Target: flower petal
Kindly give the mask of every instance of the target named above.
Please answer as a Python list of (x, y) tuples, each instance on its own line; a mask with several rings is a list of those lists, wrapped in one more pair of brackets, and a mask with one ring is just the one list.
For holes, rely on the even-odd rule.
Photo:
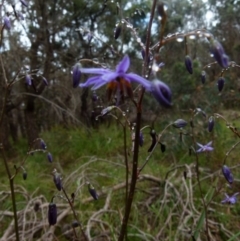
[(83, 87), (89, 87), (91, 85), (95, 85), (99, 80), (100, 82), (101, 76), (95, 76), (93, 77), (88, 78), (88, 80), (84, 83), (82, 83), (78, 86)]
[(151, 82), (140, 76), (136, 74), (132, 73), (127, 73), (129, 74), (126, 74), (122, 77), (125, 78), (127, 80), (136, 82), (140, 84), (148, 91), (150, 91), (151, 87)]
[(102, 78), (105, 82), (106, 83), (110, 82), (111, 81), (116, 80), (117, 77), (119, 77), (119, 74), (115, 72), (109, 72), (109, 73), (102, 75), (101, 80)]
[(130, 60), (128, 55), (125, 55), (123, 59), (119, 63), (116, 68), (116, 72), (118, 73), (122, 73), (123, 71), (125, 74), (128, 69), (130, 64)]
[(95, 85), (94, 83), (94, 86), (90, 89), (95, 90), (101, 87), (107, 83), (108, 82), (104, 80), (100, 80), (102, 81), (98, 81)]
[(83, 73), (90, 74), (96, 74), (101, 75), (106, 74), (110, 72), (111, 72), (111, 70), (102, 68), (81, 68), (81, 72)]

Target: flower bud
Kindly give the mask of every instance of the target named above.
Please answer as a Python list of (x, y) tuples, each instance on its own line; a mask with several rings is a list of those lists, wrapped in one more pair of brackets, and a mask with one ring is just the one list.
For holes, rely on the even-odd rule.
[(201, 80), (202, 84), (204, 84), (206, 80), (206, 73), (207, 72), (203, 71), (201, 73)]
[(171, 98), (172, 94), (170, 88), (163, 82), (159, 80), (156, 79), (152, 81), (152, 83), (150, 91), (157, 101), (161, 104), (166, 107), (170, 107), (172, 105), (171, 102)]
[(25, 77), (25, 81), (28, 86), (31, 86), (32, 84), (32, 80), (31, 76), (27, 74)]
[(152, 137), (152, 142), (150, 148), (149, 146), (148, 152), (152, 152), (153, 149), (156, 144), (157, 140), (156, 134), (155, 130), (152, 129), (150, 133), (151, 139)]
[(98, 200), (98, 195), (94, 187), (93, 188), (93, 184), (92, 186), (89, 182), (88, 187), (89, 192), (94, 199), (94, 200)]
[(52, 163), (53, 162), (53, 158), (51, 153), (49, 152), (48, 151), (47, 158), (50, 163)]
[(214, 121), (214, 117), (211, 116), (208, 121), (208, 131), (211, 132), (212, 132), (212, 131), (214, 127), (215, 122)]
[(217, 82), (219, 92), (221, 92), (224, 86), (225, 80), (223, 77), (220, 77), (218, 80), (218, 84)]
[(24, 180), (28, 179), (27, 178), (27, 172), (25, 170), (22, 175)]
[(165, 18), (166, 14), (164, 7), (164, 3), (163, 2), (159, 2), (157, 5), (157, 10), (159, 17), (163, 18), (164, 16)]
[(62, 180), (61, 175), (55, 170), (57, 169), (54, 169), (53, 174), (53, 180), (57, 189), (60, 191), (61, 191), (62, 187)]
[(189, 55), (186, 55), (185, 58), (185, 64), (187, 71), (191, 74), (193, 74), (192, 61)]
[(120, 35), (121, 34), (121, 30), (122, 28), (120, 23), (118, 23), (114, 31), (114, 38), (117, 39), (118, 39), (118, 38)]
[(53, 225), (55, 225), (57, 222), (57, 208), (55, 203), (50, 203), (48, 209), (48, 221), (50, 226)]
[(80, 83), (81, 73), (81, 66), (78, 62), (73, 68), (73, 73), (72, 78), (73, 88), (77, 88), (78, 87)]
[(160, 147), (163, 154), (166, 150), (166, 145), (162, 143), (160, 143)]
[(41, 149), (46, 150), (47, 148), (47, 146), (45, 142), (43, 142), (45, 141), (41, 139), (40, 141), (40, 145)]
[(229, 59), (227, 55), (226, 55), (224, 50), (221, 44), (216, 40), (212, 40), (211, 45), (211, 46), (210, 50), (213, 55), (215, 59), (222, 68), (227, 68), (229, 64)]
[(3, 20), (4, 24), (4, 27), (8, 30), (12, 29), (11, 28), (11, 24), (10, 20), (8, 16), (5, 16)]
[(229, 183), (230, 184), (232, 184), (234, 179), (230, 169), (225, 165), (222, 167), (222, 172), (225, 178)]
[(75, 219), (72, 223), (72, 228), (76, 228), (80, 226), (80, 223), (76, 220)]
[(42, 77), (42, 80), (45, 85), (48, 86), (48, 82), (46, 78), (44, 77)]
[(188, 122), (182, 119), (178, 119), (173, 123), (173, 127), (178, 128), (182, 128), (186, 126)]

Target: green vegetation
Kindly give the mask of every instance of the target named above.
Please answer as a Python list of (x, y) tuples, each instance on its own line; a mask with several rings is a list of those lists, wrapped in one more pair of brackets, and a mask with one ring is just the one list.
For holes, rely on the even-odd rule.
[[(66, 129), (57, 126), (48, 132), (42, 133), (41, 137), (47, 144), (47, 150), (53, 154), (53, 163), (49, 163), (45, 153), (36, 153), (28, 157), (24, 166), (28, 174), (27, 180), (23, 180), (21, 173), (15, 178), (17, 203), (17, 209), (21, 212), (26, 212), (25, 218), (32, 221), (33, 215), (37, 221), (45, 221), (47, 230), (47, 206), (53, 195), (59, 196), (54, 199), (57, 204), (60, 216), (68, 206), (55, 187), (51, 173), (55, 167), (63, 175), (63, 185), (68, 194), (75, 192), (75, 208), (84, 227), (93, 237), (99, 235), (103, 225), (111, 240), (115, 240), (123, 213), (125, 198), (125, 169), (123, 147), (123, 133), (117, 123), (106, 127), (104, 124), (87, 132), (84, 128)], [(190, 141), (187, 135), (180, 142), (178, 129), (170, 128), (164, 139), (166, 150), (163, 154), (159, 146), (140, 175), (128, 229), (130, 240), (154, 240), (154, 238), (172, 240), (175, 236), (180, 237), (184, 240), (189, 237), (189, 233), (201, 235), (205, 223), (199, 218), (204, 211), (200, 193), (195, 174), (195, 159), (194, 155), (189, 156)], [(237, 217), (239, 210), (238, 206), (221, 205), (220, 201), (224, 198), (224, 190), (227, 189), (224, 178), (220, 172), (225, 153), (230, 149), (234, 142), (230, 138), (232, 134), (222, 121), (217, 121), (213, 134), (209, 134), (206, 138), (201, 137), (202, 133), (196, 133), (202, 144), (213, 138), (215, 152), (199, 155), (201, 185), (204, 195), (214, 195), (208, 207), (208, 220), (217, 228), (216, 235), (221, 240), (227, 240), (230, 236), (230, 232), (237, 233), (239, 224)], [(13, 147), (14, 151), (8, 155), (12, 168), (24, 158), (27, 151), (25, 140), (21, 140)], [(0, 206), (2, 210), (11, 210), (11, 203), (8, 197), (8, 185), (5, 171), (1, 168), (1, 189), (4, 194)], [(69, 211), (59, 223), (56, 228), (60, 240), (66, 240), (61, 238), (63, 227), (68, 228), (74, 219)], [(151, 140), (147, 128), (144, 132), (144, 145), (140, 150), (140, 166), (144, 163)], [(92, 182), (100, 197), (98, 201), (94, 201), (88, 192), (86, 181)], [(237, 164), (237, 151), (231, 153), (227, 160), (228, 166), (232, 167)], [(36, 202), (40, 202), (40, 209), (34, 215), (27, 213), (27, 209), (33, 211)], [(4, 217), (2, 227), (2, 231), (8, 226), (11, 219)], [(128, 134), (128, 141), (129, 161), (131, 161), (131, 143), (130, 134)], [(232, 169), (235, 177), (239, 178), (237, 167)], [(187, 133), (190, 129), (189, 124), (183, 131)], [(34, 234), (38, 238), (40, 230)], [(202, 122), (203, 132), (206, 125)], [(156, 126), (155, 130), (160, 131), (160, 127)], [(205, 123), (205, 118), (198, 117)], [(13, 153), (20, 153), (15, 158)], [(186, 171), (187, 179), (183, 178)], [(234, 186), (233, 192), (237, 191)]]

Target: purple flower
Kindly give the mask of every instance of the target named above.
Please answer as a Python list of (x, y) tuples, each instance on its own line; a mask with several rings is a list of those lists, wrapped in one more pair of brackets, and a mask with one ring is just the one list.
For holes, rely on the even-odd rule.
[(191, 74), (193, 74), (192, 61), (189, 55), (186, 55), (185, 58), (185, 64), (187, 71)]
[(163, 82), (159, 80), (156, 79), (152, 81), (152, 83), (150, 91), (157, 101), (161, 104), (166, 107), (170, 107), (172, 105), (171, 102), (171, 98), (172, 94), (170, 88)]
[(199, 143), (196, 144), (200, 147), (196, 152), (198, 153), (203, 152), (209, 152), (214, 150), (214, 148), (210, 145), (212, 145), (212, 141), (211, 141), (205, 145), (203, 145)]
[(231, 171), (226, 165), (223, 165), (222, 170), (222, 172), (225, 178), (229, 183), (230, 184), (232, 184), (234, 179)]
[(57, 222), (57, 208), (55, 203), (50, 203), (48, 209), (48, 221), (50, 226), (53, 225), (55, 225)]
[(94, 200), (98, 200), (98, 195), (94, 187), (92, 187), (94, 186), (89, 183), (88, 184), (88, 188), (89, 192), (94, 199)]
[(225, 80), (223, 77), (221, 77), (219, 78), (217, 83), (219, 92), (221, 92), (224, 86)]
[(211, 46), (210, 50), (213, 55), (215, 59), (222, 68), (227, 68), (229, 64), (229, 59), (227, 55), (226, 55), (224, 50), (221, 44), (216, 40), (212, 40), (211, 44), (213, 45)]
[(72, 78), (73, 88), (77, 88), (79, 86), (81, 75), (81, 66), (78, 62), (73, 68), (73, 73)]
[(20, 2), (21, 2), (23, 6), (27, 7), (28, 5), (28, 3), (24, 0), (20, 0)]
[(231, 196), (227, 196), (229, 195), (225, 194), (225, 199), (220, 202), (222, 203), (235, 204), (237, 201), (237, 197), (236, 196), (240, 193), (238, 192), (234, 194)]
[(5, 16), (3, 20), (4, 24), (4, 27), (8, 30), (12, 29), (11, 28), (11, 24), (10, 20), (8, 16)]
[(215, 122), (214, 121), (214, 117), (211, 116), (209, 119), (208, 124), (208, 131), (211, 132), (212, 132), (212, 131), (214, 127)]
[(108, 88), (111, 92), (115, 93), (117, 89), (124, 90), (126, 90), (129, 96), (132, 93), (131, 84), (132, 81), (137, 82), (137, 83), (142, 85), (147, 90), (149, 90), (151, 86), (151, 82), (136, 74), (132, 73), (126, 73), (130, 65), (130, 60), (127, 54), (124, 57), (117, 66), (115, 71), (109, 70), (111, 69), (97, 68), (82, 68), (80, 72), (90, 74), (95, 74), (96, 76), (91, 77), (84, 83), (82, 83), (78, 86), (83, 87), (87, 87), (92, 86), (92, 89), (95, 90), (101, 87), (106, 84), (108, 84)]

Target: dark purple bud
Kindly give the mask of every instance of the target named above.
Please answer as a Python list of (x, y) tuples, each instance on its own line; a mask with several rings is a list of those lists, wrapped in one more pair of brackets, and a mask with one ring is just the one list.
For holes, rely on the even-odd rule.
[(224, 50), (221, 44), (216, 40), (212, 40), (211, 45), (211, 46), (210, 50), (213, 55), (215, 59), (222, 68), (227, 68), (229, 65), (229, 59), (227, 55), (226, 55)]
[(166, 150), (166, 145), (162, 143), (160, 143), (160, 147), (163, 154)]
[(27, 172), (25, 170), (22, 175), (24, 180), (28, 179), (27, 178)]
[(152, 81), (151, 89), (150, 91), (155, 98), (159, 103), (165, 107), (169, 107), (172, 106), (171, 102), (171, 98), (172, 94), (170, 88), (163, 82), (159, 80), (156, 79)]
[(35, 212), (39, 211), (40, 207), (40, 201), (39, 203), (38, 201), (34, 203), (34, 210)]
[(139, 139), (139, 144), (142, 148), (144, 141), (144, 139), (143, 134), (140, 130)]
[(232, 184), (234, 179), (230, 169), (225, 165), (222, 167), (222, 172), (225, 178), (228, 182), (230, 184)]
[(178, 119), (173, 123), (173, 127), (178, 128), (182, 128), (186, 126), (188, 122), (182, 119)]
[(215, 121), (214, 122), (214, 117), (211, 116), (208, 121), (208, 131), (211, 132), (212, 132), (212, 131), (214, 127)]
[(152, 152), (153, 149), (156, 144), (157, 140), (157, 138), (155, 130), (152, 129), (150, 133), (150, 134), (152, 141), (151, 145), (148, 150), (148, 152)]
[(48, 86), (48, 82), (46, 78), (44, 77), (42, 77), (42, 80), (46, 86)]
[(25, 83), (29, 86), (33, 85), (32, 84), (32, 80), (31, 76), (27, 74), (25, 77)]
[(46, 150), (47, 148), (47, 146), (45, 142), (41, 139), (40, 141), (40, 145), (41, 149)]
[(48, 221), (50, 226), (53, 225), (55, 225), (57, 222), (57, 208), (55, 203), (50, 203), (48, 209)]
[(92, 186), (89, 182), (88, 187), (89, 192), (94, 199), (94, 200), (98, 200), (98, 195), (94, 187), (93, 188), (93, 184)]
[(93, 92), (92, 97), (92, 101), (95, 102), (98, 100), (98, 96), (97, 96), (96, 92)]
[(121, 24), (117, 24), (117, 25), (114, 31), (114, 38), (117, 39), (118, 39), (119, 35), (120, 37), (122, 26), (121, 28)]
[(187, 71), (191, 74), (193, 74), (192, 61), (189, 55), (186, 55), (185, 58), (185, 64)]
[(28, 5), (28, 3), (24, 0), (20, 0), (20, 2), (21, 2), (23, 6), (27, 7)]
[(4, 27), (8, 30), (12, 29), (11, 28), (11, 24), (10, 20), (8, 16), (5, 16), (3, 20), (4, 24)]
[(80, 223), (78, 221), (74, 220), (72, 223), (72, 228), (76, 228), (80, 226)]
[(202, 84), (204, 84), (206, 80), (206, 73), (207, 72), (203, 71), (201, 73), (201, 80)]
[(225, 80), (223, 77), (220, 77), (218, 80), (218, 84), (217, 82), (219, 92), (221, 92), (224, 86)]
[(60, 174), (56, 172), (58, 171), (54, 170), (53, 173), (53, 180), (57, 189), (60, 191), (61, 191), (62, 187), (62, 179)]
[(48, 151), (47, 158), (50, 163), (52, 163), (53, 162), (53, 158), (51, 153), (49, 152)]
[(164, 17), (166, 14), (164, 7), (164, 3), (163, 2), (159, 2), (157, 5), (157, 10), (158, 14), (160, 17)]
[(81, 75), (81, 66), (78, 62), (73, 68), (72, 83), (73, 81), (73, 88), (77, 88), (79, 86)]

